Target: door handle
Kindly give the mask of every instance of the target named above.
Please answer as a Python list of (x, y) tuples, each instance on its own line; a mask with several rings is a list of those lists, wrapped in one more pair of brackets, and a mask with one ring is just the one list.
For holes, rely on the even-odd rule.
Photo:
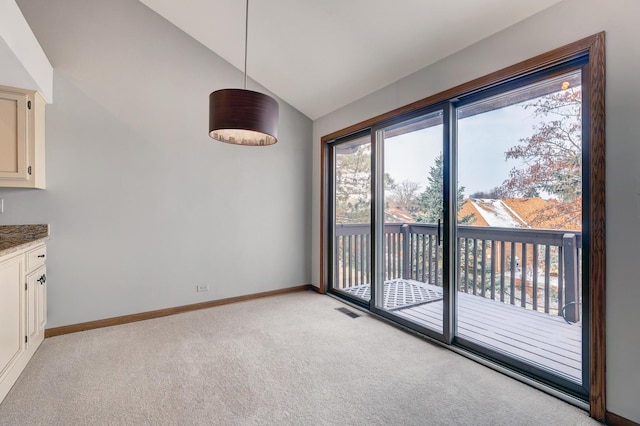
[(437, 233), (438, 245), (439, 247), (441, 243), (441, 219), (438, 219), (437, 229)]

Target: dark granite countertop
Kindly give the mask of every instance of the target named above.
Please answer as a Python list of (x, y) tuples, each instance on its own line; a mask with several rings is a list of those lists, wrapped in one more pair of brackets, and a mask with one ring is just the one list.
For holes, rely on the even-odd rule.
[(0, 225), (0, 257), (11, 253), (40, 243), (49, 239), (49, 225), (45, 224), (36, 224), (32, 225)]

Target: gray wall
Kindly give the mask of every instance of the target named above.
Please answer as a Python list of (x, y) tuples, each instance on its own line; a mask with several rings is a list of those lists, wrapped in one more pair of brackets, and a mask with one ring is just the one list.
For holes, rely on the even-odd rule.
[[(270, 147), (239, 147), (216, 142), (208, 137), (208, 94), (215, 89), (242, 86), (242, 73), (135, 0), (56, 0), (25, 0), (18, 3), (55, 70), (54, 79), (54, 103), (47, 107), (47, 190), (0, 189), (0, 197), (5, 199), (5, 213), (0, 215), (0, 224), (51, 223), (52, 238), (48, 245), (48, 327), (52, 327), (300, 285), (310, 282), (310, 201), (311, 120), (280, 100), (279, 143)], [(196, 284), (209, 284), (210, 292), (196, 293)], [(250, 81), (249, 89), (265, 91)]]
[[(640, 3), (636, 0), (565, 0), (557, 5), (364, 98), (315, 121), (313, 133), (313, 196), (312, 275), (314, 284), (319, 285), (319, 191), (320, 139), (323, 135), (468, 81), (517, 62), (601, 31), (606, 31), (607, 79), (607, 175), (607, 276), (607, 402), (608, 410), (640, 423), (640, 367), (640, 286), (637, 279), (640, 206), (638, 199), (640, 191), (640, 119), (640, 85), (637, 80), (640, 75), (640, 28), (636, 19), (640, 14)], [(424, 49), (430, 48), (427, 40)]]

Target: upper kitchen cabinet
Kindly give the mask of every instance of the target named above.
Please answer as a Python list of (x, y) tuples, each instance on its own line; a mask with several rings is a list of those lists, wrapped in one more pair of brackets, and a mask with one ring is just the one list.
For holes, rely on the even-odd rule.
[(37, 91), (20, 89), (0, 85), (0, 187), (45, 188), (45, 108), (46, 102)]
[(53, 103), (53, 69), (43, 50), (18, 6), (14, 0), (0, 0), (0, 187), (45, 188), (45, 103)]

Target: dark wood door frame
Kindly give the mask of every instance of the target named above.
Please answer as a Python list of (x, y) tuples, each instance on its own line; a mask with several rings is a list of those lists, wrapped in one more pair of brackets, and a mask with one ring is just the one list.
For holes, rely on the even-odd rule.
[(590, 106), (586, 119), (588, 124), (589, 150), (587, 154), (589, 159), (589, 175), (585, 177), (589, 186), (589, 205), (585, 221), (590, 249), (588, 263), (590, 317), (588, 322), (590, 337), (590, 392), (589, 401), (591, 417), (604, 422), (606, 413), (606, 366), (605, 362), (606, 342), (605, 308), (606, 296), (605, 183), (605, 33), (602, 32), (561, 47), (418, 101), (327, 135), (321, 138), (321, 209), (320, 292), (325, 293), (327, 286), (327, 219), (328, 181), (328, 154), (327, 143), (350, 134), (379, 125), (389, 120), (425, 107), (499, 84), (572, 59), (585, 54), (589, 54), (589, 62), (586, 68), (586, 90), (583, 94)]

